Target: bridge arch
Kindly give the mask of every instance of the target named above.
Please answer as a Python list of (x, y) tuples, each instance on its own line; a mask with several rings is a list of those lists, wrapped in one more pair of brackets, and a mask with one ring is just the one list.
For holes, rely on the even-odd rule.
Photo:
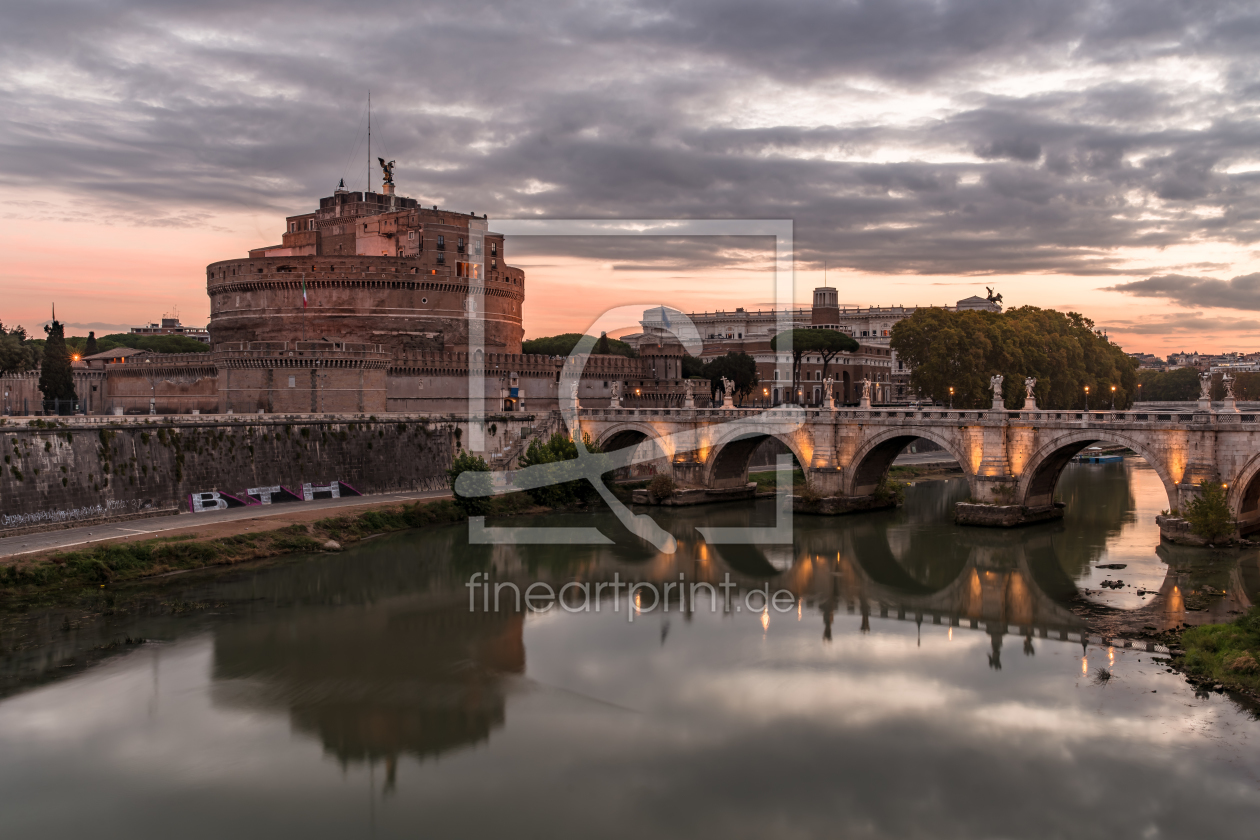
[(715, 489), (745, 486), (748, 480), (748, 469), (753, 452), (767, 438), (774, 438), (787, 447), (802, 469), (808, 469), (810, 461), (803, 453), (798, 442), (792, 436), (779, 433), (772, 429), (755, 426), (740, 426), (739, 428), (727, 431), (712, 442), (704, 471), (704, 486)]
[(960, 449), (959, 440), (932, 427), (897, 427), (874, 434), (860, 446), (852, 459), (850, 473), (845, 489), (846, 495), (857, 496), (868, 495), (873, 492), (886, 474), (897, 456), (915, 439), (922, 438), (933, 442), (940, 446), (957, 461), (968, 481), (972, 483), (974, 477), (970, 460)]
[(1235, 477), (1229, 482), (1228, 499), (1232, 517), (1239, 524), (1239, 535), (1245, 535), (1260, 530), (1260, 455), (1256, 455), (1247, 461)]
[[(652, 461), (659, 458), (668, 459), (668, 454), (660, 442), (660, 432), (649, 424), (634, 422), (617, 423), (602, 431), (595, 441), (605, 453), (619, 450), (638, 447), (646, 443), (651, 443), (655, 450), (652, 456)], [(627, 478), (634, 474), (635, 464), (615, 470), (617, 478)]]
[(1169, 509), (1177, 507), (1178, 492), (1176, 482), (1170, 474), (1166, 460), (1159, 453), (1129, 435), (1105, 429), (1083, 429), (1058, 435), (1037, 449), (1028, 459), (1018, 481), (1016, 497), (1026, 507), (1047, 507), (1053, 504), (1054, 492), (1061, 474), (1073, 457), (1091, 443), (1101, 442), (1119, 444), (1140, 455), (1155, 471), (1164, 485), (1169, 501)]

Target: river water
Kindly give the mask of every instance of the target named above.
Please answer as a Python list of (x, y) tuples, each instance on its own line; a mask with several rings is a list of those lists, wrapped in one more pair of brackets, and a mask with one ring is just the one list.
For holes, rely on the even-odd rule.
[[(1256, 555), (1160, 547), (1153, 517), (1168, 503), (1158, 478), (1141, 461), (1069, 467), (1060, 485), (1066, 520), (1012, 532), (956, 528), (949, 511), (968, 491), (961, 480), (919, 482), (898, 511), (839, 518), (796, 517), (791, 546), (707, 545), (695, 527), (774, 524), (773, 502), (651, 512), (679, 541), (675, 555), (662, 555), (623, 532), (610, 514), (559, 515), (491, 525), (598, 527), (618, 542), (607, 546), (469, 546), (466, 527), (441, 527), (377, 538), (345, 552), (104, 592), (88, 611), (46, 610), (9, 617), (0, 640), (0, 834), (7, 837), (660, 837), (1067, 838), (1254, 837), (1260, 818), (1260, 724), (1225, 695), (1197, 693), (1142, 645), (1092, 639), (1066, 603), (1076, 595), (1130, 611), (1154, 628), (1231, 615), (1259, 596)], [(709, 597), (653, 609), (644, 588), (636, 611), (616, 589), (584, 611), (575, 586), (565, 607), (538, 613), (485, 609), (465, 584), (478, 571), (499, 584), (631, 581), (733, 583), (728, 604)], [(1228, 595), (1205, 599), (1195, 591), (1208, 581)], [(757, 588), (779, 595), (772, 609)]]

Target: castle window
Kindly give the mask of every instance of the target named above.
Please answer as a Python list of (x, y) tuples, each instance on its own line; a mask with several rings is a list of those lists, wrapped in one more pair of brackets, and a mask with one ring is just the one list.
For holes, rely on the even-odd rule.
[(308, 219), (308, 230), (313, 231), (315, 228), (315, 219)]
[(296, 232), (296, 222), (291, 222), (290, 225), (290, 232)]
[(445, 245), (444, 236), (439, 234), (437, 237), (437, 248), (440, 250), (444, 250)]
[(491, 268), (492, 270), (497, 268), (497, 261), (498, 260), (492, 259), (491, 264)]
[(490, 251), (492, 255), (497, 255), (497, 243), (492, 241)]
[(461, 253), (465, 252), (465, 241), (463, 237), (459, 237), (458, 240), (457, 250)]
[(437, 264), (445, 264), (445, 256), (443, 252), (439, 252), (437, 255)]
[(414, 240), (415, 238), (415, 231), (413, 230), (408, 232), (408, 239), (410, 240)]

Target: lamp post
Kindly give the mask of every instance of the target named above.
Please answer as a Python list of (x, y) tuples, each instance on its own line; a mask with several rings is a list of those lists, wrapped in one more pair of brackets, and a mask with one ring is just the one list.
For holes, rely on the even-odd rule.
[(954, 387), (950, 386), (949, 389), (950, 401), (949, 406), (952, 411), (953, 407)]
[(1089, 409), (1089, 405), (1088, 403), (1090, 387), (1088, 385), (1084, 386), (1085, 404), (1085, 410), (1088, 414)]
[(1115, 410), (1115, 398), (1116, 388), (1115, 384), (1110, 386), (1111, 396), (1111, 409), (1113, 413)]

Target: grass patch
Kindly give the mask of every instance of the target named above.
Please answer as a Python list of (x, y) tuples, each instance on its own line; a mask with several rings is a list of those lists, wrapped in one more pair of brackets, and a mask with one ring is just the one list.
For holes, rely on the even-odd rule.
[(1227, 686), (1246, 689), (1253, 692), (1260, 691), (1260, 607), (1253, 607), (1246, 615), (1229, 624), (1205, 625), (1187, 630), (1181, 635), (1185, 654), (1180, 664), (1187, 674), (1212, 680)]
[[(757, 483), (757, 492), (769, 491), (774, 492), (777, 487), (777, 471), (771, 470), (761, 472), (749, 473), (749, 480)], [(793, 469), (792, 476), (793, 493), (799, 496), (806, 486), (806, 479), (802, 470), (798, 467)]]

